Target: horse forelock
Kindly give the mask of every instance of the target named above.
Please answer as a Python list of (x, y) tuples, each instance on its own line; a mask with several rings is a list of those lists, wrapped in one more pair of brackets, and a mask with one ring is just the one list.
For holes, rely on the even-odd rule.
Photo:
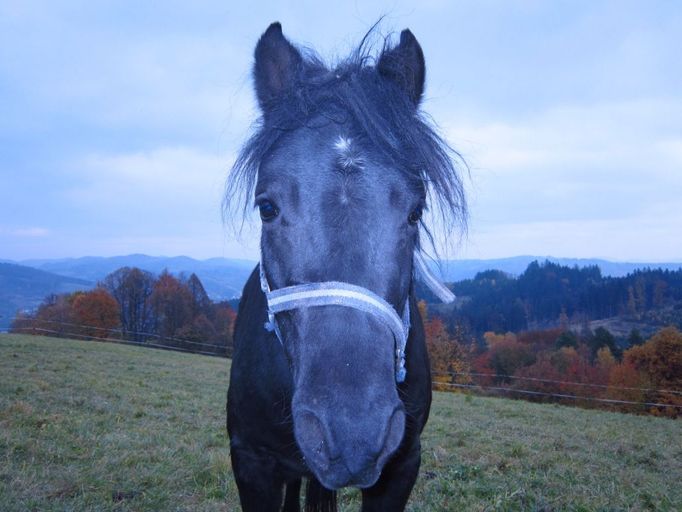
[[(361, 169), (367, 157), (385, 160), (394, 170), (407, 174), (408, 181), (422, 184), (429, 197), (429, 205), (440, 215), (439, 226), (446, 235), (458, 227), (465, 232), (468, 213), (461, 171), (467, 168), (464, 160), (438, 133), (430, 120), (402, 91), (379, 74), (374, 64), (381, 58), (381, 53), (374, 59), (367, 35), (360, 44), (347, 58), (333, 67), (328, 66), (310, 49), (303, 50), (303, 71), (294, 87), (276, 103), (266, 116), (260, 118), (251, 137), (242, 147), (228, 179), (224, 205), (225, 219), (238, 217), (239, 205), (243, 216), (249, 210), (260, 166), (271, 150), (284, 134), (305, 127), (314, 129), (321, 122), (338, 124), (344, 126), (344, 132), (334, 143), (340, 170)], [(381, 52), (387, 52), (389, 43), (385, 42)]]

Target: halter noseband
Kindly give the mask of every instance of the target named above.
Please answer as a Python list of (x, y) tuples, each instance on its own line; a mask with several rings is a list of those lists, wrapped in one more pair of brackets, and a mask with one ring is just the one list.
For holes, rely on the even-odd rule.
[[(410, 328), (410, 319), (409, 296), (406, 300), (401, 318), (391, 304), (370, 290), (349, 283), (332, 281), (295, 285), (274, 290), (270, 289), (261, 257), (259, 268), (261, 288), (266, 297), (268, 319), (265, 325), (266, 330), (274, 332), (280, 342), (284, 346), (283, 338), (274, 315), (283, 311), (318, 306), (333, 305), (349, 307), (372, 314), (391, 330), (396, 342), (395, 358), (396, 374), (396, 381), (401, 384), (406, 378), (405, 359), (405, 350)], [(446, 304), (455, 300), (454, 294), (440, 282), (428, 267), (421, 253), (416, 248), (413, 255), (413, 261), (419, 275), (427, 286)]]

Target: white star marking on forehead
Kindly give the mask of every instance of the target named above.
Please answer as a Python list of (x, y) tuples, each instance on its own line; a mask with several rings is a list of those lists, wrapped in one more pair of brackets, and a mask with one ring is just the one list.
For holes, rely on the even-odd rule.
[(338, 162), (342, 169), (347, 170), (354, 168), (362, 169), (364, 162), (360, 154), (356, 150), (350, 138), (340, 135), (334, 144), (334, 147), (339, 155)]

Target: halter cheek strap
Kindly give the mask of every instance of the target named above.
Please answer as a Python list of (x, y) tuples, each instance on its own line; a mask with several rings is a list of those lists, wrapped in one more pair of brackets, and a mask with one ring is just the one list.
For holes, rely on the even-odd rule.
[[(318, 306), (332, 305), (350, 307), (373, 315), (391, 331), (396, 341), (395, 360), (397, 382), (403, 382), (406, 376), (405, 361), (405, 350), (410, 328), (410, 318), (409, 297), (406, 302), (400, 317), (394, 307), (381, 297), (368, 289), (348, 283), (332, 281), (305, 284), (286, 287), (275, 290), (270, 290), (262, 259), (259, 266), (261, 288), (266, 297), (268, 319), (264, 327), (269, 331), (274, 332), (282, 345), (285, 345), (275, 315), (283, 311)], [(415, 250), (414, 255), (415, 267), (427, 286), (444, 302), (449, 303), (456, 298), (431, 272), (419, 251)]]

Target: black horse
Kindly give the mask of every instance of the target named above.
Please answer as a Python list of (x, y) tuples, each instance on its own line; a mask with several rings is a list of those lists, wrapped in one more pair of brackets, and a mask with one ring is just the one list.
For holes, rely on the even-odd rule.
[(254, 136), (244, 146), (228, 183), (227, 208), (237, 192), (245, 191), (247, 204), (254, 198), (262, 219), (261, 262), (244, 287), (236, 325), (227, 412), (233, 469), (244, 511), (299, 510), (300, 481), (307, 479), (306, 510), (336, 510), (336, 489), (351, 485), (362, 489), (362, 510), (403, 511), (420, 467), (420, 435), (428, 417), (431, 400), (431, 381), (422, 323), (414, 296), (413, 274), (419, 261), (420, 229), (428, 235), (421, 218), (428, 199), (444, 227), (464, 226), (466, 209), (462, 183), (450, 157), (456, 155), (431, 128), (419, 110), (426, 75), (422, 50), (410, 30), (402, 31), (398, 46), (385, 45), (377, 58), (371, 58), (365, 42), (347, 59), (331, 70), (309, 51), (301, 52), (286, 40), (279, 23), (273, 23), (261, 37), (255, 51), (254, 80), (262, 118)]

